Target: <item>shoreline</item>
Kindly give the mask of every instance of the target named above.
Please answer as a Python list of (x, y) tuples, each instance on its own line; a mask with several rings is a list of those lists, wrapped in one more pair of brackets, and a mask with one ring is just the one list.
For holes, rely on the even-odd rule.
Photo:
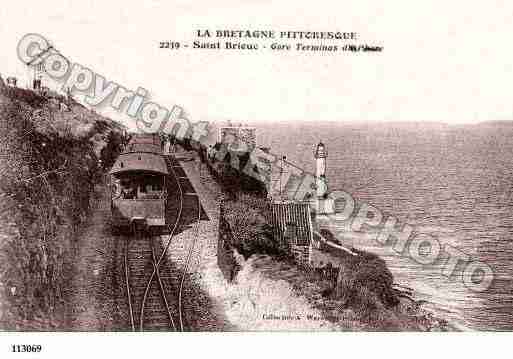
[[(443, 315), (443, 311), (437, 309), (436, 303), (421, 298), (420, 291), (408, 283), (395, 281), (396, 276), (394, 272), (391, 273), (394, 277), (393, 289), (399, 293), (398, 296), (407, 300), (411, 301), (412, 304), (418, 307), (418, 311), (430, 316), (432, 320), (442, 323), (445, 328), (449, 331), (453, 331), (457, 332), (462, 331), (472, 331), (474, 330), (453, 320)], [(385, 260), (383, 256), (364, 246), (360, 248), (352, 246), (349, 249), (367, 252), (372, 254), (383, 260)], [(337, 242), (333, 242), (334, 244), (339, 245), (344, 242), (340, 235), (336, 236), (331, 230), (328, 230)], [(392, 268), (384, 261), (388, 271)], [(430, 303), (432, 308), (426, 307), (425, 303)], [(332, 253), (325, 252), (327, 256), (332, 255)]]

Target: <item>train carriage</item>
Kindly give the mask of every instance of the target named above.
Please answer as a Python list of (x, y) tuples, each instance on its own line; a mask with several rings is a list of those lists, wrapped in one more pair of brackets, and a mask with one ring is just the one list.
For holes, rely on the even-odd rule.
[(161, 227), (166, 225), (166, 218), (165, 213), (167, 197), (167, 178), (169, 174), (166, 162), (163, 156), (152, 152), (127, 152), (120, 155), (111, 169), (110, 174), (112, 194), (111, 203), (113, 229), (116, 233), (120, 229), (143, 225), (146, 228)]
[(134, 134), (127, 145), (125, 152), (145, 152), (162, 153), (163, 149), (162, 141), (159, 135), (155, 133), (150, 134)]

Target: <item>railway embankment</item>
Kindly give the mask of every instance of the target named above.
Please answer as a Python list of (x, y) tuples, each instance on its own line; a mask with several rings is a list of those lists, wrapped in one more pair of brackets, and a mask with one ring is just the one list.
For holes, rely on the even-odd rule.
[(74, 261), (77, 257), (78, 245), (77, 239), (85, 225), (90, 211), (96, 184), (102, 179), (103, 171), (117, 156), (124, 129), (115, 123), (85, 108), (71, 98), (49, 92), (43, 93), (17, 88), (7, 87), (0, 81), (0, 262), (0, 327), (5, 330), (52, 330), (67, 329), (71, 328), (70, 287)]

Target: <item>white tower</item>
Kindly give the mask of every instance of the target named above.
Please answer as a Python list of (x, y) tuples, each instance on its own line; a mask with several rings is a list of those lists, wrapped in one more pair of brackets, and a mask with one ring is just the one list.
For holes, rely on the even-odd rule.
[(314, 156), (316, 160), (316, 185), (317, 189), (316, 194), (319, 199), (325, 198), (328, 192), (327, 182), (326, 177), (326, 159), (328, 155), (327, 151), (323, 143), (319, 142), (316, 149)]

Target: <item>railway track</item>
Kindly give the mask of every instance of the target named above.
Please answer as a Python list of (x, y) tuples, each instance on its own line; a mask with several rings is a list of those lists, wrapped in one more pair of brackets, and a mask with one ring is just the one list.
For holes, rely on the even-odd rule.
[(176, 302), (177, 293), (173, 283), (176, 279), (164, 261), (156, 268), (158, 252), (160, 247), (158, 238), (138, 230), (131, 236), (125, 237), (125, 283), (127, 291), (127, 295), (131, 330), (136, 331), (161, 331), (176, 330), (175, 320), (178, 314), (171, 303)]
[[(176, 220), (168, 228), (169, 233), (164, 243), (158, 235), (139, 230), (135, 231), (131, 235), (125, 236), (124, 272), (131, 331), (183, 331), (193, 328), (187, 328), (186, 317), (184, 310), (184, 290), (188, 274), (188, 269), (198, 236), (196, 225), (196, 234), (190, 244), (180, 272), (172, 269), (167, 260), (167, 254), (174, 236), (181, 224), (184, 204), (184, 197), (192, 194), (185, 193), (169, 157), (166, 161), (177, 185), (178, 205), (176, 211)], [(197, 220), (198, 224), (201, 216), (201, 206), (197, 197), (198, 215)]]

